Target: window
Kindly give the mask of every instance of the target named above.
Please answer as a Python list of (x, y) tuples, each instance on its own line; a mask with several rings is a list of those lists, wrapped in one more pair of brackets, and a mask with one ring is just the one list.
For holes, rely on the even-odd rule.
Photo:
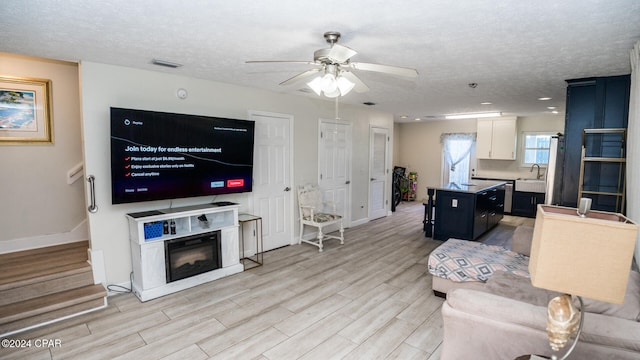
[(526, 166), (534, 164), (544, 165), (548, 164), (550, 149), (550, 141), (553, 134), (547, 133), (524, 133), (523, 165)]
[(472, 159), (475, 159), (475, 133), (469, 134), (460, 133), (458, 134), (441, 134), (441, 142), (443, 146), (443, 155), (442, 182), (447, 183), (452, 182), (460, 184), (469, 182), (470, 176), (470, 166)]

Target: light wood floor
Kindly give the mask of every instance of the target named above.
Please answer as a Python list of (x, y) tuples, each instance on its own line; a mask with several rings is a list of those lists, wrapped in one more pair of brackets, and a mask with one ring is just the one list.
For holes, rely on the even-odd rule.
[[(344, 246), (335, 241), (326, 242), (324, 253), (309, 245), (296, 245), (264, 253), (264, 265), (233, 276), (144, 303), (130, 293), (110, 297), (108, 308), (14, 336), (13, 339), (32, 339), (32, 347), (19, 351), (0, 348), (0, 358), (9, 359), (264, 359), (439, 359), (439, 350), (442, 340), (442, 320), (440, 309), (443, 299), (433, 296), (431, 289), (431, 277), (426, 270), (428, 253), (443, 242), (425, 238), (422, 229), (423, 205), (419, 202), (403, 202), (393, 215), (346, 231)], [(483, 240), (498, 242), (508, 238), (519, 218), (505, 218), (504, 223)], [(60, 347), (36, 348), (37, 341), (42, 339), (59, 341)]]

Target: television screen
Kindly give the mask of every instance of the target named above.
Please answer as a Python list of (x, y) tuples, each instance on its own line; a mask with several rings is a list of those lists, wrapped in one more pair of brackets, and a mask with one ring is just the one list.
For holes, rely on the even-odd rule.
[(253, 149), (254, 145), (254, 122), (243, 120), (118, 108), (111, 107), (111, 156), (112, 204), (235, 193), (248, 192), (252, 190)]

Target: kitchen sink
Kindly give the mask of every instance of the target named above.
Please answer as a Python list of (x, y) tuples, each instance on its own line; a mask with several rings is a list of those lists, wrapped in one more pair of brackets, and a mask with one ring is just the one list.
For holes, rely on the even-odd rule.
[(515, 191), (530, 192), (541, 193), (545, 193), (546, 187), (546, 180), (531, 179), (519, 178), (515, 182)]

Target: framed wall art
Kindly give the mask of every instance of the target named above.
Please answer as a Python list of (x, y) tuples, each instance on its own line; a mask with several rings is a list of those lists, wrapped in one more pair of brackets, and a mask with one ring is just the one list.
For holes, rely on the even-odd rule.
[(0, 145), (9, 144), (22, 144), (53, 143), (51, 81), (46, 79), (11, 77), (0, 76)]

